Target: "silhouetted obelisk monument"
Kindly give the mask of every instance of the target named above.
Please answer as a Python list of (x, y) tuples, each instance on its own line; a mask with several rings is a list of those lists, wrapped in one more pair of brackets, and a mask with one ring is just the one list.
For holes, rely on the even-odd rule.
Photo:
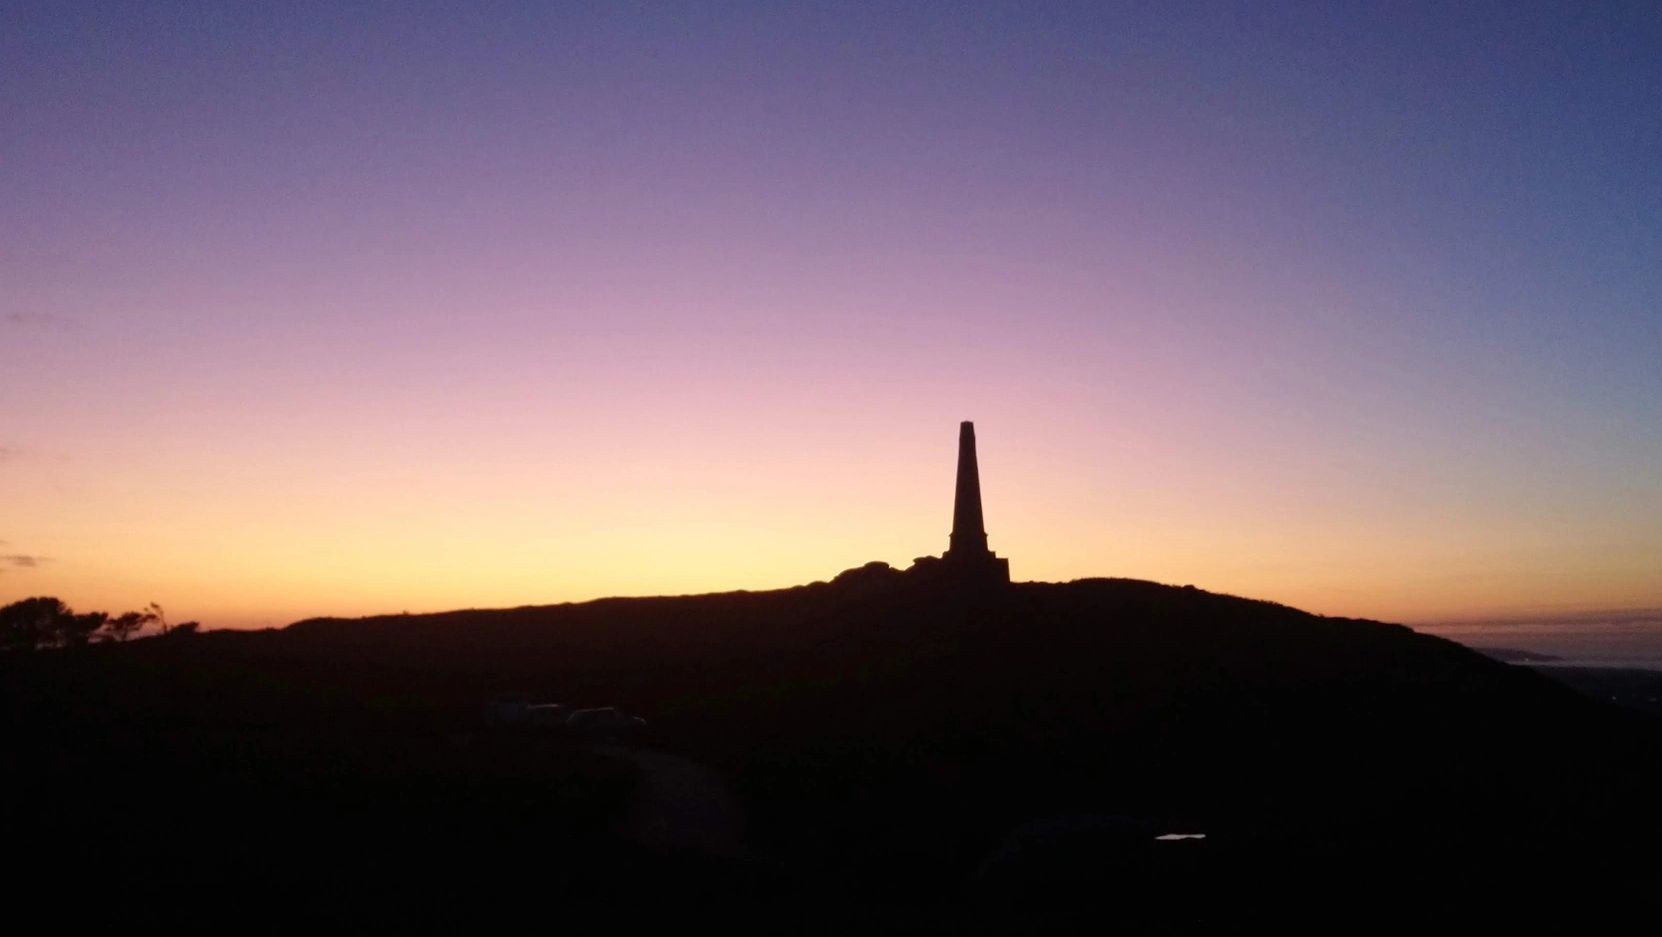
[(984, 528), (973, 422), (965, 421), (960, 424), (959, 444), (953, 522), (948, 549), (943, 558), (949, 561), (959, 558), (966, 559), (990, 556)]
[(975, 435), (973, 423), (965, 420), (960, 427), (953, 523), (948, 549), (941, 558), (921, 557), (915, 563), (912, 570), (928, 575), (937, 574), (964, 582), (1009, 582), (1008, 560), (996, 556), (989, 548), (983, 518)]

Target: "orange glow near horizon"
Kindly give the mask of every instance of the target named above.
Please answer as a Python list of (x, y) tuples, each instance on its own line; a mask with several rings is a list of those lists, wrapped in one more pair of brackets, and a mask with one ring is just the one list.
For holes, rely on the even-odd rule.
[[(482, 440), (429, 450), (342, 437), (329, 458), (263, 463), (235, 472), (210, 460), (133, 452), (128, 469), (111, 477), (72, 463), (39, 469), (38, 490), (66, 484), (78, 497), (34, 500), (8, 518), (14, 529), (39, 530), (32, 542), (48, 559), (4, 576), (7, 598), (54, 593), (79, 608), (123, 609), (158, 600), (175, 619), (198, 618), (211, 627), (262, 627), (307, 617), (552, 603), (601, 597), (786, 587), (823, 578), (875, 558), (903, 567), (915, 556), (943, 550), (949, 525), (955, 421), (865, 425), (856, 413), (814, 420), (777, 419), (776, 427), (704, 426), (664, 423), (614, 435), (548, 436), (490, 450)], [(1128, 437), (1113, 451), (1066, 448), (1083, 439), (1011, 413), (978, 422), (989, 533), (1018, 580), (1065, 580), (1097, 575), (1141, 578), (1278, 601), (1320, 613), (1411, 621), (1554, 608), (1662, 604), (1641, 554), (1568, 554), (1561, 541), (1526, 518), (1485, 517), (1446, 503), (1410, 513), (1388, 502), (1328, 504), (1304, 492), (1196, 461), (1160, 458)]]

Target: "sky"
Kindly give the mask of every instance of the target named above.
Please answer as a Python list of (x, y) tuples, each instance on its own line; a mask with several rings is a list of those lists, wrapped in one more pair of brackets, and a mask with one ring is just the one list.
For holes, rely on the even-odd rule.
[(1412, 621), (1662, 607), (1662, 10), (1652, 3), (452, 3), (0, 3), (0, 601), (54, 594), (79, 609), (123, 610), (152, 602), (211, 627), (265, 627), (309, 616), (538, 604), (606, 596), (785, 587), (877, 559), (899, 565), (946, 548), (958, 421), (976, 421), (989, 540), (1020, 581), (1121, 575), (1275, 600), (1319, 613)]

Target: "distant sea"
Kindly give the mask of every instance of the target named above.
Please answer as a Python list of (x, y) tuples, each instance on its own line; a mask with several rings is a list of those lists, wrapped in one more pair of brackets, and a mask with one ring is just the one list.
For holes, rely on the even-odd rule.
[(1415, 624), (1415, 630), (1444, 637), (1504, 658), (1544, 667), (1599, 667), (1662, 670), (1662, 608), (1624, 611), (1492, 620)]

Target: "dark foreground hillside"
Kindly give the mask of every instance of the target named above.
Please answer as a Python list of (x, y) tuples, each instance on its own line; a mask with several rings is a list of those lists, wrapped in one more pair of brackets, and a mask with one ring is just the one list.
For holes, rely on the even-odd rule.
[[(288, 918), (456, 921), (597, 905), (613, 916), (742, 913), (790, 927), (999, 930), (1121, 922), (1143, 930), (1192, 930), (1354, 914), (1445, 915), (1452, 903), (1492, 921), (1526, 906), (1640, 907), (1658, 880), (1662, 738), (1654, 719), (1600, 705), (1537, 674), (1395, 625), (1314, 617), (1282, 606), (1121, 579), (1025, 585), (965, 595), (873, 568), (793, 590), (301, 623), (279, 632), (219, 633), (0, 659), (0, 718), (9, 750), (3, 817), (14, 854), (29, 856), (18, 887), (40, 895), (74, 895), (73, 911), (229, 917), (243, 928)], [(577, 706), (617, 706), (648, 719), (645, 731), (609, 738), (544, 726), (492, 724), (486, 704), (507, 692)], [(1205, 840), (1156, 840), (1164, 833), (1206, 833)]]

